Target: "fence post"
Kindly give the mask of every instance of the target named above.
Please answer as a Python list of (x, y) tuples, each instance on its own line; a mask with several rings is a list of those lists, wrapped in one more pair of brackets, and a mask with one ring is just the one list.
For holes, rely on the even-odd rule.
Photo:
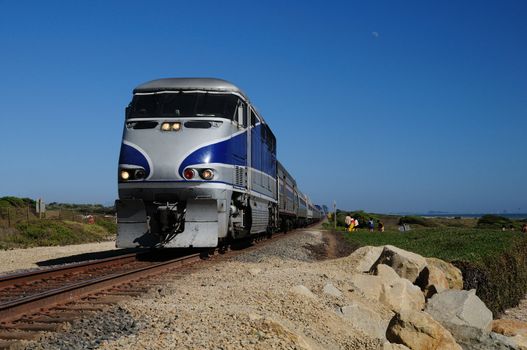
[(26, 219), (27, 217), (27, 222), (29, 222), (30, 207), (29, 203), (27, 206), (27, 212)]
[(10, 210), (11, 209), (7, 208), (7, 213), (8, 223), (8, 227), (11, 227), (11, 221), (10, 214)]

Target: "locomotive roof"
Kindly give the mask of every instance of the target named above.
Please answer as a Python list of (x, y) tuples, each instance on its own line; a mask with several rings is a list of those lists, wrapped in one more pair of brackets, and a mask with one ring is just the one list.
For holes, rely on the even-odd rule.
[(233, 84), (225, 80), (212, 78), (165, 78), (150, 81), (137, 86), (133, 91), (133, 93), (164, 91), (177, 90), (199, 90), (237, 93), (241, 95), (248, 101), (248, 98), (243, 91)]

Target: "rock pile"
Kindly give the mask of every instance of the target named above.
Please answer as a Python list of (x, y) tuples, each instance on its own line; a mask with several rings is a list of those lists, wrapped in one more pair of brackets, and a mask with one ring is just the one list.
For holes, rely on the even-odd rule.
[(369, 335), (389, 342), (384, 344), (384, 349), (395, 349), (395, 344), (411, 349), (527, 349), (527, 323), (502, 320), (493, 321), (491, 312), (476, 295), (474, 290), (466, 291), (462, 289), (463, 282), (461, 272), (453, 265), (435, 258), (424, 258), (419, 255), (389, 245), (382, 247), (363, 247), (338, 263), (348, 262), (353, 268), (354, 273), (350, 277), (353, 291), (372, 301), (380, 302), (394, 312), (390, 320), (384, 319), (365, 306), (352, 305), (341, 307), (338, 312), (345, 318), (353, 320), (357, 327)]

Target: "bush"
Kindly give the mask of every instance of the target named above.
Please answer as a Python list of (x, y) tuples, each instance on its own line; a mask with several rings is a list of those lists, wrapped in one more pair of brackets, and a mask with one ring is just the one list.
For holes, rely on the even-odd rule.
[(35, 201), (29, 198), (20, 198), (12, 196), (6, 196), (0, 198), (0, 207), (8, 207), (23, 208), (27, 207), (27, 205), (33, 206), (35, 205)]
[(486, 214), (488, 215), (484, 215), (478, 220), (477, 225), (478, 227), (487, 228), (494, 228), (499, 229), (503, 227), (504, 225), (507, 229), (512, 223), (512, 221), (508, 218), (496, 215)]
[(95, 224), (100, 226), (106, 230), (109, 234), (116, 234), (117, 232), (117, 224), (113, 221), (98, 218), (95, 220)]
[(431, 220), (428, 220), (424, 218), (415, 216), (404, 216), (399, 219), (398, 225), (409, 224), (418, 225), (426, 227), (433, 227), (437, 225)]
[(524, 298), (527, 287), (527, 245), (527, 239), (518, 239), (516, 244), (513, 244), (510, 249), (504, 252), (497, 257), (488, 257), (479, 262), (454, 261), (453, 264), (461, 269), (464, 279), (464, 289), (477, 289), (477, 294), (492, 312), (495, 316), (500, 314), (508, 308), (516, 306)]

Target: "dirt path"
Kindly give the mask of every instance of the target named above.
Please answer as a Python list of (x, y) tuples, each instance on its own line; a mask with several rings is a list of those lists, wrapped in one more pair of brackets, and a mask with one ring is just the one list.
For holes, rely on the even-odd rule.
[(323, 236), (322, 238), (324, 243), (305, 247), (309, 249), (317, 261), (318, 260), (334, 259), (347, 256), (353, 252), (357, 247), (352, 246), (345, 238), (343, 233), (326, 230), (321, 230)]

